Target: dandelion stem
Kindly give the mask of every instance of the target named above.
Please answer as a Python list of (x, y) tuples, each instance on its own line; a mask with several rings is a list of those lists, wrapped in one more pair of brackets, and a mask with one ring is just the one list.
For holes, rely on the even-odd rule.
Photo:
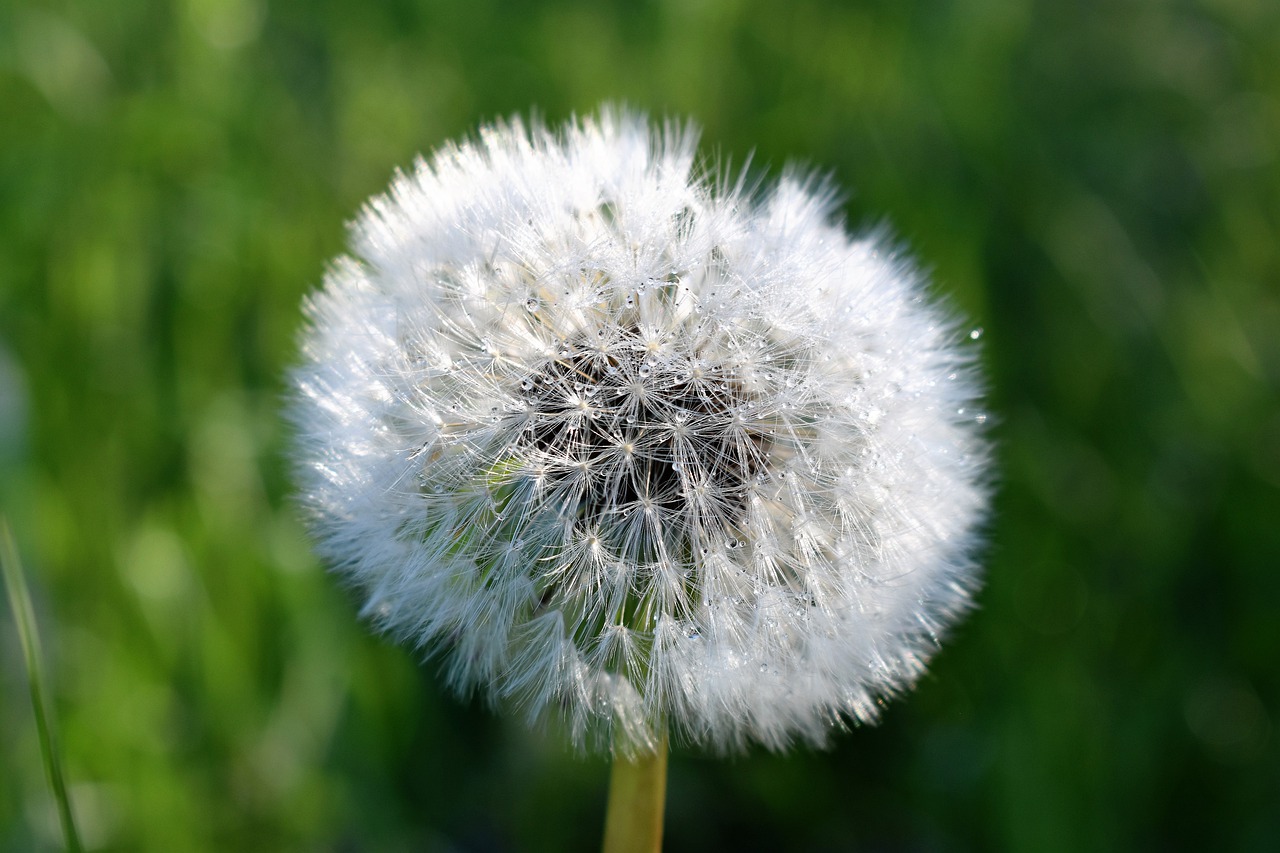
[(615, 753), (611, 773), (609, 799), (607, 807), (603, 853), (656, 853), (661, 850), (665, 801), (667, 758), (667, 741), (664, 735), (652, 753), (629, 754), (620, 748)]
[(46, 708), (39, 638), (33, 609), (13, 538), (6, 520), (0, 517), (0, 564), (24, 655), (32, 704), (43, 758), (58, 810), (68, 852), (79, 853), (82, 849), (77, 832), (65, 783), (52, 720)]

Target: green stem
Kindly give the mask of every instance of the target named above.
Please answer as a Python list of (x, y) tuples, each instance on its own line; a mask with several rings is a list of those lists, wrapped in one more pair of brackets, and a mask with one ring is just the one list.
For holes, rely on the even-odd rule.
[(615, 752), (610, 779), (610, 790), (605, 822), (604, 853), (657, 853), (661, 850), (665, 801), (667, 757), (667, 741), (663, 736), (653, 753), (640, 753), (629, 756), (620, 748)]
[(58, 809), (67, 849), (73, 853), (79, 853), (82, 849), (77, 832), (65, 783), (52, 720), (46, 708), (39, 638), (33, 609), (13, 538), (6, 519), (0, 518), (0, 564), (23, 650), (38, 736), (46, 770)]

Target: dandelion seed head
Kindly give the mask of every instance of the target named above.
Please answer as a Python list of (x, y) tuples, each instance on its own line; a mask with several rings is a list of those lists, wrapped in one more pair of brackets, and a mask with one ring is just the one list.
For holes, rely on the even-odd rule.
[(366, 615), (383, 629), (438, 656), (449, 684), (518, 706), (532, 720), (559, 716), (578, 745), (649, 748), (666, 733), (720, 749), (824, 742), (835, 726), (875, 720), (882, 700), (912, 685), (945, 629), (970, 606), (977, 527), (985, 511), (985, 444), (971, 408), (978, 398), (968, 334), (926, 297), (920, 273), (877, 233), (853, 238), (836, 219), (832, 192), (821, 182), (790, 171), (770, 190), (754, 193), (698, 168), (692, 129), (670, 125), (655, 132), (641, 115), (607, 109), (555, 131), (515, 120), (484, 129), (476, 140), (441, 149), (370, 202), (353, 226), (353, 256), (337, 260), (311, 299), (292, 409), (303, 497), (321, 553), (367, 596)]

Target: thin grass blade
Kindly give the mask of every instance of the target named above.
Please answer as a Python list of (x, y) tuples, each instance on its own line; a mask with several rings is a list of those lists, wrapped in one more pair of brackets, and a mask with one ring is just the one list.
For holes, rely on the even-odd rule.
[(0, 518), (0, 563), (10, 604), (19, 635), (28, 676), (28, 682), (43, 760), (57, 806), (67, 848), (74, 853), (80, 853), (82, 848), (76, 828), (62, 768), (61, 754), (58, 749), (54, 721), (46, 706), (42, 658), (38, 630), (30, 597), (14, 541), (7, 520)]

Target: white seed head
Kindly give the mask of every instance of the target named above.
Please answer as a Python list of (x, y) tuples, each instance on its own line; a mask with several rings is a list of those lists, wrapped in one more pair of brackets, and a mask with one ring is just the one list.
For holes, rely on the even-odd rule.
[(322, 555), (367, 596), (365, 611), (383, 629), (439, 656), (449, 684), (566, 721), (576, 744), (648, 749), (665, 733), (722, 749), (823, 741), (834, 726), (875, 719), (881, 700), (912, 685), (946, 626), (970, 605), (976, 528), (986, 511), (986, 454), (977, 419), (971, 343), (924, 293), (920, 273), (877, 235), (852, 238), (835, 219), (832, 194), (821, 182), (790, 172), (765, 193), (698, 171), (692, 130), (670, 126), (655, 132), (641, 115), (607, 109), (555, 132), (516, 121), (483, 129), (478, 140), (444, 148), (370, 202), (353, 227), (353, 257), (338, 259), (312, 298), (292, 409), (303, 495)]

